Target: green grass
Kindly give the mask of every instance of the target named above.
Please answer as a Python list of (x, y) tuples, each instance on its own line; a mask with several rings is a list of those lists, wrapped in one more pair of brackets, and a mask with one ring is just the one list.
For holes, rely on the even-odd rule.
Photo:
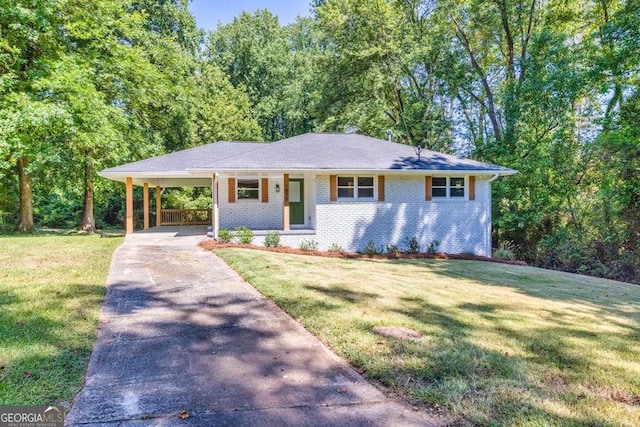
[(113, 250), (122, 242), (121, 238), (101, 238), (96, 235), (46, 235), (0, 237), (0, 404), (24, 405), (29, 404), (49, 405), (54, 404), (68, 405), (81, 386), (96, 333), (98, 317), (105, 291), (105, 282)]
[[(440, 408), (451, 421), (465, 424), (542, 426), (547, 425), (640, 425), (640, 286), (527, 267), (469, 261), (443, 260), (353, 260), (282, 254), (229, 247), (215, 252), (324, 342), (356, 367), (366, 369), (366, 376), (405, 396), (408, 400)], [(412, 342), (382, 337), (371, 331), (374, 326), (404, 326), (420, 332), (423, 337)]]

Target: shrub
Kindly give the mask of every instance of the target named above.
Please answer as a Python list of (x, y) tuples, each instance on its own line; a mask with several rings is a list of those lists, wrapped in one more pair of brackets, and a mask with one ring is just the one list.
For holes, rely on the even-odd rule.
[(0, 232), (7, 232), (15, 230), (15, 224), (18, 222), (17, 217), (10, 212), (6, 212), (0, 209)]
[[(636, 283), (640, 283), (640, 259), (635, 250), (626, 251), (621, 253), (616, 244), (607, 237), (597, 237), (589, 240), (582, 236), (571, 233), (564, 229), (548, 235), (538, 242), (534, 259), (537, 266), (570, 272), (584, 274)], [(520, 253), (520, 257), (526, 257), (528, 254)]]
[(599, 258), (587, 244), (564, 230), (558, 232), (547, 236), (538, 242), (536, 250), (536, 264), (541, 267), (570, 272), (577, 272), (580, 267), (585, 274), (584, 267), (590, 268), (592, 261)]
[(235, 230), (235, 237), (238, 242), (238, 243), (245, 244), (251, 244), (253, 240), (254, 236), (252, 230), (245, 226), (240, 226), (242, 227), (237, 227)]
[(363, 253), (367, 255), (371, 255), (382, 254), (383, 252), (383, 248), (382, 246), (378, 247), (376, 247), (375, 243), (373, 240), (369, 240), (365, 245), (362, 250), (362, 254)]
[(229, 243), (233, 238), (234, 237), (232, 232), (228, 229), (220, 229), (218, 232), (218, 241), (225, 243)]
[(438, 251), (440, 245), (440, 241), (438, 240), (432, 240), (429, 244), (426, 250), (427, 254), (431, 255), (435, 255)]
[(310, 240), (305, 239), (304, 238), (300, 244), (299, 249), (303, 251), (317, 251), (318, 249), (318, 242), (314, 239), (308, 239)]
[(330, 247), (328, 248), (328, 252), (343, 252), (343, 248), (339, 245), (336, 243), (332, 243)]
[(387, 245), (386, 250), (387, 254), (391, 254), (396, 255), (400, 253), (402, 253), (401, 252), (400, 248), (396, 245)]
[(405, 242), (407, 246), (407, 252), (412, 254), (419, 253), (420, 251), (420, 245), (416, 237), (415, 236), (410, 238), (405, 238)]
[(267, 247), (277, 247), (281, 246), (280, 241), (280, 235), (277, 231), (273, 230), (275, 231), (270, 231), (266, 236), (264, 242), (264, 246)]
[(506, 260), (510, 260), (512, 261), (516, 259), (514, 246), (513, 242), (509, 241), (505, 241), (500, 243), (499, 247), (495, 251), (494, 249), (493, 257), (499, 259)]
[(608, 277), (617, 280), (626, 281), (632, 283), (640, 284), (640, 259), (637, 254), (630, 252), (626, 252), (618, 259), (611, 263), (611, 268), (609, 269), (601, 264), (600, 269), (592, 269), (593, 274), (600, 274), (604, 277)]

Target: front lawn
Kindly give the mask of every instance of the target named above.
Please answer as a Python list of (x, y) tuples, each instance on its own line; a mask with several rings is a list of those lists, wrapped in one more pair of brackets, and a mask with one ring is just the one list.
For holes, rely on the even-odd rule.
[[(416, 402), (438, 407), (454, 422), (490, 425), (640, 425), (640, 286), (527, 267), (458, 260), (355, 260), (283, 254), (245, 249), (228, 248), (215, 251), (246, 279), (367, 376)], [(423, 334), (417, 341), (382, 337), (373, 332), (374, 326), (398, 326), (410, 328)]]
[(81, 387), (96, 333), (97, 321), (105, 291), (105, 282), (113, 251), (122, 242), (122, 238), (101, 238), (96, 235), (49, 235), (0, 237), (0, 403), (15, 405), (40, 405), (61, 404), (66, 407)]

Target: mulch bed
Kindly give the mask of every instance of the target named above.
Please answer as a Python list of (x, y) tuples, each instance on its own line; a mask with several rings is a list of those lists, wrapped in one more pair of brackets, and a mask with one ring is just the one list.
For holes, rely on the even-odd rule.
[(527, 264), (522, 261), (513, 261), (481, 256), (465, 254), (450, 254), (439, 252), (435, 254), (421, 253), (394, 253), (371, 255), (359, 253), (343, 252), (313, 251), (304, 251), (300, 249), (285, 247), (266, 247), (258, 245), (250, 244), (226, 243), (217, 241), (209, 237), (198, 245), (208, 250), (224, 248), (244, 248), (272, 252), (289, 254), (318, 256), (335, 258), (354, 259), (444, 259), (471, 260), (515, 265), (526, 266)]

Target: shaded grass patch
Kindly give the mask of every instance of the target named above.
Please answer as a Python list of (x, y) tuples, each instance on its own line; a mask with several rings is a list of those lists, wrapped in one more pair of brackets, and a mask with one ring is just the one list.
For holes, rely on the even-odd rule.
[(96, 333), (97, 321), (105, 290), (105, 282), (113, 250), (121, 243), (121, 239), (101, 239), (95, 235), (64, 235), (52, 233), (41, 235), (0, 237), (0, 343), (0, 403), (15, 405), (68, 405), (81, 386)]
[[(365, 375), (412, 401), (439, 408), (455, 423), (491, 425), (640, 425), (640, 407), (637, 403), (640, 395), (640, 286), (540, 269), (474, 261), (341, 259), (226, 248), (215, 251), (251, 283), (357, 368), (366, 371)], [(373, 332), (375, 326), (393, 326), (411, 328), (423, 336), (413, 341), (382, 337)]]

